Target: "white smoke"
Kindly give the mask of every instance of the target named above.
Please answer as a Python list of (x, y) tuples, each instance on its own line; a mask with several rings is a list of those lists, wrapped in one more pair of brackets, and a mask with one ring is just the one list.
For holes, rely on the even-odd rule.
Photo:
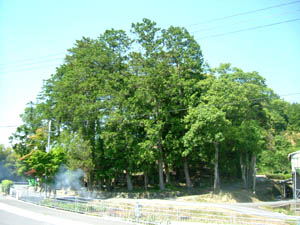
[(83, 179), (85, 175), (85, 174), (82, 169), (70, 170), (65, 166), (61, 166), (58, 172), (55, 176), (55, 185), (56, 189), (65, 189), (63, 190), (71, 189), (75, 191), (79, 191), (84, 187), (83, 183)]
[(79, 168), (75, 170), (71, 170), (69, 169), (64, 165), (59, 167), (60, 168), (58, 172), (55, 176), (55, 189), (61, 189), (65, 191), (65, 195), (70, 190), (72, 190), (76, 192), (82, 197), (87, 198), (95, 198), (97, 194), (88, 191), (84, 184), (84, 180), (85, 174), (83, 170)]

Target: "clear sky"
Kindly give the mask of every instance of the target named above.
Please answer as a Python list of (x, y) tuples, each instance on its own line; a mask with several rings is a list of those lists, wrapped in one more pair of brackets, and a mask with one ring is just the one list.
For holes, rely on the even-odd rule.
[(176, 26), (184, 26), (193, 34), (201, 46), (206, 62), (212, 67), (218, 66), (220, 63), (229, 62), (245, 71), (257, 71), (265, 78), (270, 88), (289, 102), (300, 102), (300, 89), (300, 1), (292, 0), (212, 0), (208, 1), (200, 0), (117, 0), (113, 1), (85, 0), (0, 0), (0, 144), (8, 145), (8, 138), (22, 122), (19, 116), (29, 101), (35, 101), (38, 94), (41, 90), (44, 80), (48, 79), (52, 73), (55, 73), (55, 68), (61, 64), (67, 49), (72, 47), (75, 41), (84, 37), (96, 38), (107, 29), (114, 28), (129, 31), (131, 23), (141, 21), (143, 17), (156, 21), (159, 27), (166, 28), (171, 25)]

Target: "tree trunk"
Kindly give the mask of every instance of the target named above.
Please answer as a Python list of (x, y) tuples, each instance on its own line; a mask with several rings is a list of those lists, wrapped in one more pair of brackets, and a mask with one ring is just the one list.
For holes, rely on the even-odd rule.
[(127, 186), (128, 191), (132, 191), (133, 189), (133, 187), (131, 177), (128, 170), (126, 170), (126, 174)]
[(166, 182), (167, 184), (171, 184), (171, 180), (170, 175), (169, 167), (168, 163), (164, 163), (165, 167), (166, 178)]
[(245, 171), (246, 169), (246, 177), (247, 189), (251, 188), (250, 187), (249, 184), (250, 186), (249, 179), (250, 172), (249, 169), (249, 153), (246, 153), (246, 162), (245, 163), (246, 167)]
[(110, 178), (106, 178), (105, 180), (106, 188), (107, 191), (111, 191), (111, 182)]
[(251, 160), (251, 180), (252, 184), (251, 186), (253, 187), (251, 187), (254, 194), (255, 194), (256, 182), (256, 155), (252, 155)]
[(161, 156), (158, 161), (159, 171), (159, 181), (160, 189), (161, 191), (165, 190), (164, 180), (163, 171), (163, 160)]
[[(92, 147), (92, 153), (91, 153), (93, 165), (96, 165), (96, 134), (96, 123), (97, 119), (93, 119), (91, 123), (89, 133), (91, 134), (90, 143)], [(90, 175), (90, 183), (92, 189), (94, 186), (95, 178), (95, 174), (94, 170), (91, 170)]]
[(163, 173), (163, 157), (162, 144), (161, 135), (160, 135), (158, 143), (159, 157), (158, 161), (159, 171), (159, 181), (160, 189), (161, 191), (165, 190), (164, 178)]
[(188, 189), (192, 188), (192, 185), (189, 173), (188, 164), (187, 158), (185, 157), (183, 158), (184, 162), (184, 172), (186, 180), (186, 185)]
[(146, 171), (144, 171), (144, 186), (146, 191), (147, 191), (148, 185), (148, 172)]
[(220, 181), (219, 176), (218, 165), (219, 149), (219, 144), (217, 141), (215, 144), (215, 161), (214, 176), (214, 191), (215, 193), (219, 192), (220, 188)]
[[(159, 170), (159, 181), (160, 189), (161, 191), (165, 190), (164, 178), (163, 173), (163, 154), (162, 139), (162, 135), (161, 130), (159, 127), (158, 134), (158, 143), (157, 143), (159, 154), (158, 164)], [(156, 105), (156, 119), (160, 118), (159, 117), (159, 106), (158, 101), (159, 100), (155, 99)]]
[(246, 166), (244, 162), (243, 161), (242, 157), (242, 153), (240, 153), (240, 163), (242, 178), (245, 190), (246, 188), (247, 190), (247, 186), (246, 171)]

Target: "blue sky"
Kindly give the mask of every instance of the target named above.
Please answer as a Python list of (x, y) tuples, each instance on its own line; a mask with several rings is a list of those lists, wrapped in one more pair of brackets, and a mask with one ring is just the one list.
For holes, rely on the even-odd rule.
[[(200, 44), (206, 61), (212, 68), (224, 62), (229, 62), (245, 71), (258, 71), (267, 81), (268, 86), (286, 100), (292, 102), (300, 102), (300, 92), (300, 1), (292, 0), (253, 0), (249, 1), (231, 0), (222, 1), (218, 0), (205, 1), (197, 0), (174, 0), (170, 1), (146, 0), (111, 1), (91, 0), (51, 0), (46, 1), (34, 0), (0, 0), (0, 7), (0, 144), (8, 145), (8, 138), (22, 122), (19, 116), (24, 110), (27, 103), (35, 100), (43, 85), (43, 80), (50, 78), (51, 74), (55, 73), (55, 68), (61, 64), (67, 49), (72, 47), (76, 40), (86, 37), (96, 38), (107, 29), (114, 28), (129, 31), (131, 23), (141, 21), (143, 17), (156, 21), (159, 27), (166, 28), (171, 25), (186, 27)], [(265, 8), (270, 8), (246, 14), (213, 21), (211, 20)], [(252, 28), (277, 23), (282, 23), (257, 29)], [(246, 29), (250, 30), (230, 34), (228, 33)], [(295, 19), (299, 20), (291, 22), (287, 22)], [(225, 35), (214, 37), (221, 34)]]

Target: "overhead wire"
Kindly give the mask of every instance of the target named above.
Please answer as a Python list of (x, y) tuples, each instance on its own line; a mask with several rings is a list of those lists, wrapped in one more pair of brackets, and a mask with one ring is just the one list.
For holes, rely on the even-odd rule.
[(300, 20), (300, 17), (294, 19), (282, 21), (274, 23), (262, 25), (260, 26), (251, 27), (243, 29), (227, 32), (219, 34), (214, 35), (210, 35), (198, 38), (195, 38), (195, 40), (209, 39), (212, 38), (228, 35), (242, 32), (247, 31), (259, 29), (264, 28), (281, 24), (293, 22), (298, 21)]
[[(197, 40), (208, 39), (213, 38), (228, 35), (243, 32), (253, 30), (260, 29), (268, 27), (282, 24), (287, 23), (295, 22), (300, 20), (300, 17), (294, 19), (276, 22), (274, 23), (268, 24), (252, 27), (247, 28), (223, 33), (205, 36), (197, 38), (194, 39)], [(2, 68), (0, 68), (0, 73), (11, 72), (20, 72), (27, 71), (44, 68), (47, 67), (57, 66), (57, 64), (53, 65), (48, 65), (36, 67), (26, 68), (20, 68), (6, 69), (9, 71), (5, 71), (5, 69), (1, 71)], [(47, 60), (36, 62), (29, 64), (25, 64), (21, 66), (25, 67), (36, 64), (42, 63), (59, 60), (64, 59), (62, 58), (57, 58), (55, 59)]]
[[(191, 108), (180, 108), (182, 109), (178, 109), (166, 111), (168, 113), (176, 112), (185, 111), (189, 110)], [(253, 102), (260, 100), (263, 100), (268, 98), (268, 96), (266, 96), (264, 97), (248, 99), (248, 101)], [(300, 91), (299, 93), (292, 93), (280, 95), (277, 95), (279, 98), (287, 96), (298, 95), (300, 95)], [(0, 125), (0, 128), (12, 128), (20, 126), (21, 125)], [(154, 115), (149, 113), (148, 114), (138, 115), (141, 117)], [(226, 103), (223, 105), (233, 105), (237, 103), (232, 102), (230, 103)]]
[[(253, 21), (252, 17), (251, 19), (240, 21), (239, 21), (235, 23), (224, 24), (212, 27), (204, 28), (189, 32), (193, 34), (200, 32), (205, 32), (215, 30), (221, 28), (225, 28), (231, 26), (233, 26), (245, 23), (252, 22), (254, 22)], [(269, 15), (263, 15), (263, 16), (258, 18), (258, 19), (267, 18), (267, 19), (276, 17), (287, 14), (291, 15), (292, 13), (296, 12), (300, 12), (300, 9), (297, 9), (297, 10), (282, 12), (284, 13), (276, 13)]]
[(205, 21), (196, 23), (189, 25), (185, 26), (188, 27), (199, 25), (206, 24), (218, 21), (225, 20), (227, 19), (236, 17), (246, 15), (263, 11), (275, 8), (283, 7), (284, 6), (293, 4), (300, 3), (300, 0), (299, 0), (291, 2), (285, 3), (284, 3), (272, 6), (259, 9), (249, 11), (226, 16), (213, 19), (212, 19)]
[(20, 125), (0, 125), (0, 128), (12, 128), (17, 127)]
[[(37, 67), (33, 67), (27, 68), (29, 66), (37, 64), (45, 63), (58, 60), (62, 60), (62, 57), (52, 59), (48, 59), (40, 61), (36, 61), (31, 63), (23, 63), (26, 62), (31, 61), (36, 59), (40, 59), (47, 58), (64, 54), (64, 52), (61, 52), (53, 54), (22, 60), (17, 61), (13, 62), (5, 63), (0, 64), (0, 73), (21, 72), (26, 71), (30, 71), (44, 68), (48, 67), (57, 66), (57, 64), (53, 65), (46, 65)], [(288, 20), (257, 26), (251, 27), (222, 33), (209, 35), (200, 37), (194, 40), (200, 40), (214, 38), (218, 37), (237, 33), (264, 28), (281, 24), (286, 23), (294, 22), (300, 20), (300, 18), (296, 18), (294, 19)], [(295, 1), (276, 5), (259, 9), (254, 10), (235, 14), (206, 21), (199, 23), (193, 24), (187, 26), (194, 26), (192, 25), (211, 23), (211, 22), (223, 20), (234, 17), (250, 14), (275, 8), (277, 8), (293, 4), (300, 3), (300, 0)], [(216, 27), (206, 29), (198, 30), (190, 33), (194, 33), (205, 30), (212, 30)], [(1, 67), (10, 65), (15, 65), (14, 68), (1, 68)], [(243, 21), (246, 22), (248, 21)], [(242, 22), (237, 22), (240, 23)]]
[[(40, 61), (36, 61), (31, 63), (25, 63), (14, 65), (13, 68), (15, 68), (33, 65), (41, 63), (52, 62), (52, 61), (61, 60), (65, 58), (63, 57), (57, 57), (59, 58), (48, 59)], [(9, 69), (9, 67), (5, 67), (2, 65), (1, 67), (0, 65), (0, 70), (5, 69), (3, 70), (8, 69)]]
[(38, 59), (49, 58), (55, 56), (61, 55), (65, 55), (65, 52), (59, 52), (57, 53), (51, 54), (37, 57), (24, 59), (11, 62), (3, 63), (0, 64), (0, 66), (4, 66), (17, 64), (30, 61)]
[[(298, 1), (294, 1), (286, 3), (279, 4), (268, 7), (258, 9), (249, 11), (226, 16), (209, 20), (193, 24), (186, 26), (188, 27), (205, 24), (223, 20), (236, 17), (255, 13), (259, 12), (276, 8), (278, 8), (293, 4), (300, 3), (300, 0), (296, 0)], [(197, 40), (212, 38), (229, 34), (237, 33), (245, 31), (257, 29), (276, 25), (283, 23), (293, 22), (294, 21), (299, 20), (299, 18), (297, 18), (297, 19), (285, 21), (264, 25), (253, 27), (238, 30), (234, 31), (227, 32), (220, 34), (210, 35), (203, 37), (197, 38)], [(19, 67), (22, 66), (26, 66), (40, 63), (40, 62), (32, 62), (34, 63), (24, 64), (24, 61), (25, 62), (31, 61), (33, 60), (47, 58), (60, 55), (64, 55), (66, 53), (64, 52), (59, 52), (53, 54), (37, 57), (22, 60), (11, 62), (6, 63), (2, 63), (1, 62), (0, 67), (12, 65), (15, 65)], [(202, 31), (208, 30), (212, 30), (219, 27), (214, 27), (212, 28), (201, 29), (199, 30), (193, 31), (190, 33), (196, 33)], [(54, 59), (51, 59), (42, 61), (41, 62), (46, 62), (56, 60)], [(246, 21), (241, 21), (243, 22), (239, 22), (237, 23), (248, 22)], [(0, 68), (0, 73), (1, 71), (4, 68)], [(21, 63), (23, 63), (22, 65), (17, 65)], [(61, 59), (63, 58), (58, 58)]]
[[(289, 3), (284, 3), (263, 8), (258, 9), (235, 14), (217, 18), (205, 21), (187, 25), (185, 26), (188, 27), (204, 24), (211, 23), (217, 21), (225, 20), (227, 19), (245, 15), (259, 12), (271, 9), (282, 7), (293, 4), (300, 3), (300, 0), (296, 0), (298, 1), (287, 2)], [(0, 63), (0, 66), (6, 65), (19, 64), (19, 63), (33, 60), (37, 59), (46, 58), (53, 57), (51, 56), (65, 55), (65, 52), (60, 52), (52, 54), (38, 57), (37, 57), (26, 59), (21, 60), (17, 61), (4, 63)], [(193, 32), (197, 32), (199, 31), (195, 31)]]
[(41, 69), (52, 67), (51, 68), (58, 66), (59, 66), (59, 63), (55, 63), (57, 64), (52, 64), (48, 65), (50, 64), (47, 65), (35, 66), (27, 68), (20, 68), (12, 69), (4, 71), (1, 71), (0, 69), (0, 74), (8, 73), (23, 72), (36, 70)]

